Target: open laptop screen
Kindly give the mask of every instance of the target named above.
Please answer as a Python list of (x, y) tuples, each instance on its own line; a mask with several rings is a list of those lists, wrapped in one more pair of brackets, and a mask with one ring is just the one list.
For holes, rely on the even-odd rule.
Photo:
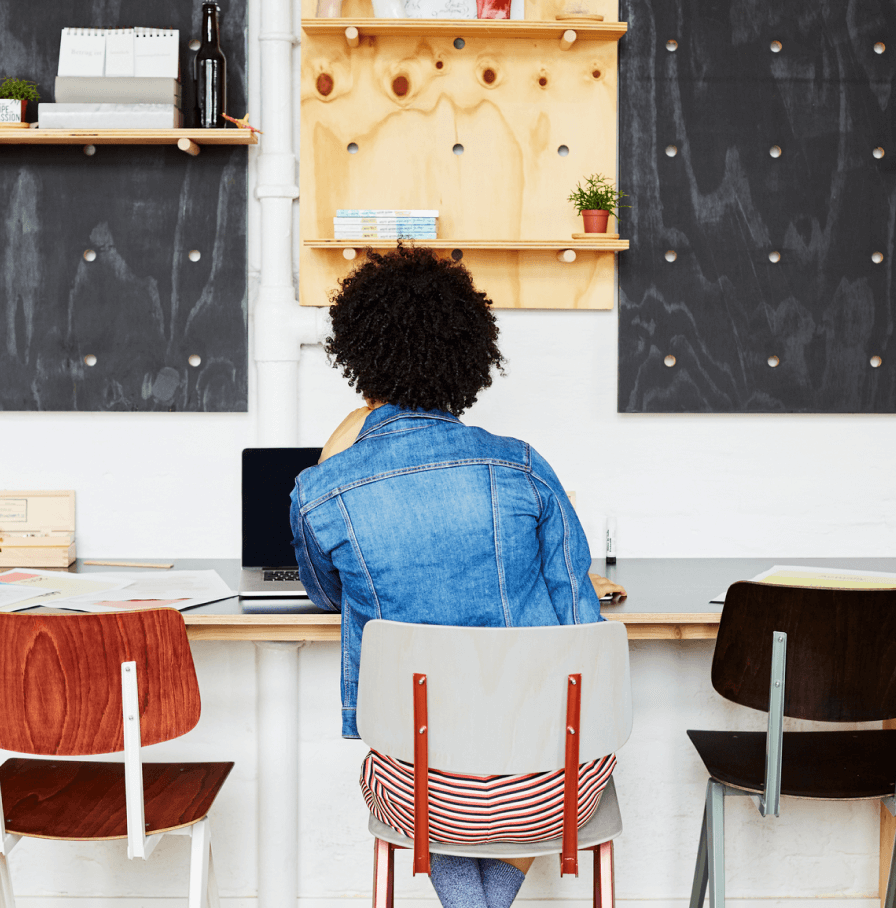
[(242, 566), (246, 568), (296, 566), (289, 520), (289, 497), (294, 486), (295, 476), (304, 469), (317, 463), (322, 448), (247, 448), (242, 451)]

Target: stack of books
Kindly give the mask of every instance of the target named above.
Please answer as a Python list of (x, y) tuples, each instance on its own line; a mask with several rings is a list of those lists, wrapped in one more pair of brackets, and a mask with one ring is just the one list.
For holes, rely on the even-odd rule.
[(183, 124), (178, 46), (179, 30), (142, 28), (116, 29), (67, 28), (62, 30), (58, 73), (55, 83), (55, 103), (39, 103), (38, 108), (38, 127), (69, 129), (87, 128), (138, 129), (180, 128)]
[(382, 239), (437, 239), (436, 222), (439, 210), (403, 209), (338, 209), (334, 221), (334, 238), (339, 239), (363, 239), (367, 240)]

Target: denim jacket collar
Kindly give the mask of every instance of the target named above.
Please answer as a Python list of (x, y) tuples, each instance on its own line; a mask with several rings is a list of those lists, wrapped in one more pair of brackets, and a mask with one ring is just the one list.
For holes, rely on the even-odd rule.
[(410, 418), (417, 419), (429, 419), (460, 423), (458, 418), (445, 411), (437, 410), (408, 409), (394, 404), (384, 404), (371, 412), (367, 417), (361, 431), (356, 439), (356, 443), (373, 434), (387, 425), (397, 420)]

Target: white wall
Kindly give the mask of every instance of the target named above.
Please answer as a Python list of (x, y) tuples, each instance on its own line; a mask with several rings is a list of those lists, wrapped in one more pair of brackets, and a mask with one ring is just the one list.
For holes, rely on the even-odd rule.
[[(577, 491), (578, 509), (588, 530), (602, 513), (618, 517), (620, 557), (891, 555), (896, 547), (896, 474), (891, 467), (896, 431), (890, 417), (826, 416), (639, 416), (616, 414), (616, 312), (500, 312), (506, 371), (466, 417), (469, 422), (529, 440), (554, 466), (567, 488)], [(0, 413), (0, 488), (74, 488), (77, 493), (77, 538), (81, 556), (239, 557), (239, 451), (257, 440), (253, 380), (250, 414)], [(710, 643), (641, 642), (632, 646), (636, 725), (616, 772), (627, 831), (618, 846), (618, 898), (680, 904), (687, 898), (706, 778), (683, 732), (690, 726), (717, 727), (752, 721), (722, 703), (709, 686)], [(338, 646), (317, 644), (301, 650), (300, 893), (308, 907), (348, 897), (369, 898), (371, 848), (356, 780), (363, 747), (339, 739)], [(877, 890), (877, 814), (874, 805), (832, 806), (787, 801), (783, 818), (760, 823), (746, 800), (730, 809), (728, 891), (738, 899), (836, 897), (865, 908)], [(204, 705), (203, 721), (189, 736), (147, 755), (236, 760), (237, 766), (213, 813), (221, 893), (248, 906), (255, 896), (255, 653), (251, 644), (200, 643), (195, 648)], [(55, 896), (85, 897), (80, 905), (141, 904), (185, 893), (186, 839), (164, 843), (147, 864), (125, 862), (121, 843), (79, 845), (24, 842), (11, 856), (15, 885), (24, 905), (56, 904)], [(305, 348), (299, 372), (300, 415), (296, 443), (319, 445), (357, 400), (317, 348)], [(523, 899), (589, 899), (590, 871), (559, 884), (554, 861), (541, 861), (523, 891)], [(433, 899), (427, 881), (411, 879), (408, 860), (398, 860), (401, 897)], [(258, 203), (250, 199), (250, 288), (256, 283), (259, 260)], [(250, 46), (253, 109), (258, 110), (258, 54)], [(257, 5), (250, 5), (250, 36), (257, 33)], [(250, 186), (254, 181), (254, 152), (250, 157)]]

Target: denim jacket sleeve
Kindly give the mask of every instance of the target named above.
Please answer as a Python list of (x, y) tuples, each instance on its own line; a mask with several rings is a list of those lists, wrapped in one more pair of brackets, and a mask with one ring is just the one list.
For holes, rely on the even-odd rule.
[(314, 604), (320, 608), (336, 611), (341, 611), (342, 584), (330, 556), (322, 552), (305, 518), (301, 513), (297, 480), (296, 486), (291, 493), (290, 521), (293, 534), (293, 542), (300, 578)]
[(590, 623), (606, 620), (600, 616), (600, 602), (588, 575), (591, 564), (591, 556), (585, 533), (564, 489), (552, 468), (534, 449), (530, 449), (532, 457), (532, 477), (543, 507), (537, 529), (542, 557), (543, 572), (554, 609), (561, 624)]

